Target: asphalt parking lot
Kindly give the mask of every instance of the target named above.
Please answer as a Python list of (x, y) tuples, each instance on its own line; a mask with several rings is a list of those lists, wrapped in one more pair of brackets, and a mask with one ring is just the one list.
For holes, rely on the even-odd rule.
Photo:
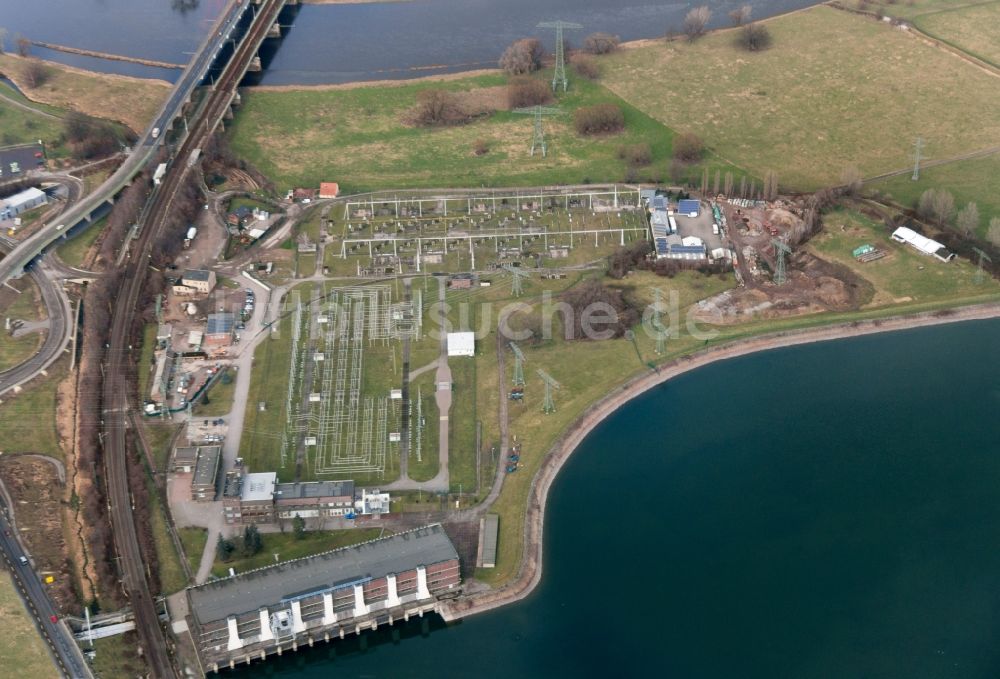
[[(0, 148), (0, 181), (4, 181), (24, 177), (28, 171), (36, 169), (39, 165), (44, 163), (44, 158), (39, 158), (34, 155), (43, 151), (42, 145), (37, 144), (15, 146)], [(19, 172), (13, 172), (12, 167), (16, 162)]]

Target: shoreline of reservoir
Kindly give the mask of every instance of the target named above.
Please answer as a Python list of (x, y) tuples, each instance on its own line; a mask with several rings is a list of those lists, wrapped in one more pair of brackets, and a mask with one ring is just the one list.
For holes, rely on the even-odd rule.
[(551, 487), (562, 467), (583, 441), (601, 422), (634, 398), (680, 375), (716, 362), (786, 347), (968, 321), (1000, 318), (1000, 302), (988, 302), (983, 304), (868, 320), (853, 321), (815, 328), (784, 331), (734, 341), (679, 358), (659, 367), (657, 371), (634, 377), (594, 404), (578, 417), (547, 451), (546, 457), (531, 483), (523, 528), (524, 548), (516, 578), (507, 585), (472, 595), (464, 599), (442, 603), (438, 611), (446, 623), (507, 606), (527, 598), (539, 584), (543, 571), (543, 557), (545, 509)]

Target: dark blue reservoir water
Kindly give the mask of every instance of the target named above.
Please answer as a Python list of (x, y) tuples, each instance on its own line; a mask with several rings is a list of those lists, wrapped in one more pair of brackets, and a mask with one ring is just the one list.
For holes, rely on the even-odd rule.
[[(411, 77), (494, 66), (506, 45), (516, 39), (537, 34), (552, 49), (555, 35), (534, 27), (542, 20), (561, 19), (581, 23), (584, 29), (567, 33), (567, 38), (578, 43), (590, 32), (607, 31), (628, 39), (657, 37), (681, 25), (684, 15), (693, 4), (636, 0), (412, 0), (400, 2), (301, 6), (285, 28), (286, 39), (264, 49), (267, 65), (262, 84), (314, 84)], [(0, 0), (0, 25), (8, 31), (7, 47), (12, 50), (15, 33), (46, 42), (169, 62), (186, 62), (226, 3), (222, 0)], [(36, 49), (38, 56), (94, 70), (174, 80), (176, 71)], [(815, 0), (765, 0), (753, 3), (756, 17), (764, 17), (815, 4)], [(714, 11), (714, 25), (725, 24), (727, 12), (743, 3), (730, 0), (705, 0)]]
[(574, 454), (554, 486), (547, 515), (544, 578), (534, 595), (524, 602), (453, 625), (412, 623), (238, 670), (234, 677), (514, 677), (885, 678), (1000, 677), (1000, 359), (1000, 321), (966, 323), (778, 350), (720, 363), (689, 373), (637, 399), (603, 423)]

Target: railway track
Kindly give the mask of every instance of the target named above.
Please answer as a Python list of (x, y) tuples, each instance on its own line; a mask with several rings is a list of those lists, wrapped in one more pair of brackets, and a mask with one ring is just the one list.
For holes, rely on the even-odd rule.
[(228, 108), (247, 65), (283, 6), (281, 0), (264, 0), (255, 23), (234, 54), (213, 89), (200, 115), (189, 126), (189, 134), (174, 155), (175, 160), (168, 169), (146, 212), (147, 217), (133, 246), (113, 312), (103, 388), (103, 445), (112, 530), (123, 587), (131, 603), (143, 653), (153, 678), (177, 677), (167, 649), (166, 640), (147, 581), (147, 569), (140, 550), (128, 480), (126, 432), (129, 408), (127, 382), (132, 361), (129, 340), (130, 330), (147, 273), (151, 250), (168, 221), (172, 205), (190, 169), (186, 162), (192, 151), (203, 146)]

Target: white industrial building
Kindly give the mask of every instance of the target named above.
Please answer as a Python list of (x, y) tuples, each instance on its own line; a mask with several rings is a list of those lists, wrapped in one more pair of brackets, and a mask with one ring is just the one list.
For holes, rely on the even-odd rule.
[(908, 227), (899, 227), (891, 235), (892, 239), (898, 242), (908, 244), (922, 254), (931, 255), (944, 262), (949, 261), (956, 256), (945, 248), (945, 246), (916, 232)]
[(449, 357), (458, 356), (474, 356), (475, 350), (475, 334), (472, 332), (456, 332), (447, 334), (447, 353)]
[(12, 219), (31, 209), (47, 203), (47, 195), (42, 191), (35, 187), (31, 187), (0, 201), (0, 220), (7, 220)]

